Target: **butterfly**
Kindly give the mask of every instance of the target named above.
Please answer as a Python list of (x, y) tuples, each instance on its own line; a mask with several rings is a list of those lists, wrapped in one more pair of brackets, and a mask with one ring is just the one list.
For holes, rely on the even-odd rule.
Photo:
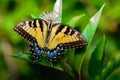
[(18, 24), (14, 27), (14, 31), (16, 32), (29, 42), (30, 46), (30, 52), (31, 50), (33, 57), (36, 59), (34, 60), (38, 60), (43, 56), (41, 55), (46, 54), (47, 60), (52, 63), (53, 63), (58, 60), (59, 57), (61, 57), (66, 49), (81, 48), (87, 45), (87, 42), (85, 38), (76, 30), (71, 28), (70, 26), (63, 24), (55, 22), (53, 22), (54, 20), (49, 16), (50, 17), (45, 17), (48, 15), (45, 15), (44, 18), (38, 19), (27, 20), (22, 22)]

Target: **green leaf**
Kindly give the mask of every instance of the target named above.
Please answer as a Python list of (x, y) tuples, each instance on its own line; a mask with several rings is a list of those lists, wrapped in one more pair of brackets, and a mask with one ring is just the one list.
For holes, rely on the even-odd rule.
[(32, 60), (29, 58), (30, 54), (26, 53), (19, 52), (19, 53), (12, 54), (11, 56), (18, 59), (26, 60), (31, 62)]
[[(68, 51), (67, 49), (66, 54), (67, 56), (63, 56), (61, 62), (59, 62), (55, 64), (54, 65), (54, 69), (61, 70), (61, 71), (65, 71), (74, 78), (75, 78), (74, 73), (74, 71), (70, 64), (66, 63), (66, 61), (64, 60), (66, 60), (68, 56), (69, 56), (71, 56), (67, 54), (69, 53), (73, 53), (74, 51), (75, 50), (70, 50)], [(14, 58), (27, 61), (28, 62), (33, 62), (34, 60), (32, 56), (31, 57), (31, 53), (26, 53), (21, 52), (17, 53), (10, 55)], [(44, 56), (39, 60), (34, 63), (34, 64), (38, 64), (52, 68), (53, 68), (53, 65), (46, 60), (46, 55), (42, 55)]]
[(99, 80), (107, 80), (116, 69), (120, 68), (120, 54), (117, 55), (111, 60), (106, 64), (108, 65), (105, 65), (105, 66), (102, 70), (100, 77), (101, 79)]
[(88, 42), (88, 44), (90, 44), (96, 31), (97, 27), (98, 24), (102, 13), (103, 9), (105, 5), (104, 3), (103, 5), (100, 9), (90, 20), (88, 24), (82, 34), (83, 34), (83, 35), (86, 39)]
[[(83, 34), (83, 35), (86, 39), (88, 43), (87, 49), (88, 47), (89, 49), (89, 45), (90, 45), (94, 35), (95, 35), (95, 34), (97, 27), (98, 24), (102, 13), (103, 9), (105, 5), (105, 3), (101, 8), (90, 20), (87, 25), (82, 34)], [(80, 53), (76, 55), (75, 56), (75, 61), (74, 59), (75, 63), (75, 66), (77, 71), (80, 71), (83, 60), (85, 55), (85, 51)]]
[[(17, 59), (26, 60), (24, 61), (32, 62), (35, 60), (33, 58), (30, 54), (32, 53), (24, 53), (21, 52), (13, 54), (11, 56)], [(34, 63), (35, 64), (39, 64), (53, 68), (53, 64), (48, 62), (46, 59), (46, 57), (45, 59), (43, 54), (43, 58), (42, 58)], [(62, 64), (60, 63), (56, 63), (58, 64), (54, 64), (54, 68), (60, 70), (64, 71), (62, 70), (64, 70)]]
[(104, 53), (105, 46), (106, 44), (106, 40), (105, 36), (104, 36), (101, 41), (97, 44), (95, 49), (93, 51), (90, 59), (88, 68), (88, 72), (92, 79), (93, 78), (94, 79), (99, 73), (103, 65)]
[(67, 24), (72, 27), (74, 28), (76, 23), (84, 16), (86, 15), (84, 14), (82, 15), (73, 17)]
[(35, 19), (40, 19), (40, 15), (36, 14), (31, 14), (31, 17)]

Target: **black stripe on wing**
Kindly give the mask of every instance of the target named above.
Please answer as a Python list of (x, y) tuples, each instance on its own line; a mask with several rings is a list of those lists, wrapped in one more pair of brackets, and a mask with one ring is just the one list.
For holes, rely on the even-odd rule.
[[(44, 28), (42, 27), (44, 27), (43, 24), (43, 21), (47, 26), (47, 22), (41, 19), (33, 19), (35, 20), (30, 20), (24, 21), (18, 24), (14, 27), (14, 31), (15, 31), (19, 34), (25, 39), (29, 42), (32, 42), (32, 38), (35, 38), (37, 36), (33, 36), (33, 32), (35, 34), (39, 34), (35, 32), (37, 27), (39, 26), (39, 27), (41, 31), (42, 33)], [(31, 32), (32, 32), (32, 33), (31, 34)], [(42, 34), (42, 35), (43, 35), (44, 34)]]
[[(62, 48), (66, 49), (79, 48), (81, 48), (87, 45), (87, 41), (86, 40), (82, 35), (83, 34), (80, 34), (77, 30), (73, 29), (70, 27), (66, 25), (58, 24), (54, 25), (53, 28), (54, 30), (52, 31), (56, 30), (54, 39), (51, 40), (55, 42), (52, 43), (52, 41), (50, 45), (55, 44), (53, 43), (58, 41), (56, 40), (59, 40), (57, 45), (56, 46), (62, 43), (63, 45), (64, 43), (64, 47)], [(61, 26), (56, 26), (56, 25), (60, 25)], [(57, 27), (59, 28), (54, 28)], [(60, 36), (62, 37), (59, 37)]]
[[(33, 39), (34, 38), (21, 27), (26, 25), (26, 23), (24, 22), (21, 23), (15, 26), (14, 31), (16, 32), (29, 42), (32, 42)], [(30, 24), (32, 21), (29, 21)], [(30, 25), (31, 27), (31, 24)]]

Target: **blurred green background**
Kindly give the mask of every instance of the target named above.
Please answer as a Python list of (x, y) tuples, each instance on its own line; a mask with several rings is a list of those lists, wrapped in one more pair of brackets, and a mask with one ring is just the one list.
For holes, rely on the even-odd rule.
[[(48, 80), (72, 80), (71, 76), (67, 74), (64, 72), (45, 67), (40, 65), (34, 64), (20, 60), (15, 59), (9, 56), (17, 52), (28, 52), (29, 46), (27, 42), (19, 36), (13, 31), (14, 26), (18, 23), (25, 20), (32, 19), (30, 15), (31, 14), (40, 14), (44, 12), (51, 12), (53, 8), (54, 4), (56, 0), (0, 0), (0, 80)], [(115, 56), (120, 54), (120, 0), (68, 0), (63, 0), (62, 17), (62, 23), (66, 23), (73, 17), (79, 15), (85, 14), (86, 16), (83, 17), (76, 26), (79, 26), (78, 30), (82, 32), (87, 24), (91, 16), (93, 16), (100, 8), (105, 2), (106, 4), (106, 5), (103, 11), (103, 13), (96, 33), (93, 40), (92, 44), (94, 47), (94, 44), (98, 42), (102, 35), (105, 34), (107, 39), (107, 44), (105, 50), (105, 59), (104, 64), (105, 64)], [(116, 80), (120, 79), (120, 68), (119, 68), (112, 74), (110, 80)], [(83, 80), (89, 79), (89, 77), (86, 71), (86, 67), (84, 67), (85, 63), (83, 63), (82, 73), (83, 71), (83, 73), (81, 77), (82, 79)], [(86, 60), (88, 60), (89, 57), (86, 57)]]

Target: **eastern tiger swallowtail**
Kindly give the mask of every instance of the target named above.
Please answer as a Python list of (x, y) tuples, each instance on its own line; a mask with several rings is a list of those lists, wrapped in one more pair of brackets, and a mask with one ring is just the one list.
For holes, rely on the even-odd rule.
[(64, 53), (65, 49), (81, 48), (87, 45), (87, 43), (85, 39), (79, 32), (74, 29), (73, 30), (70, 26), (59, 23), (53, 22), (54, 21), (50, 16), (46, 18), (47, 14), (41, 19), (36, 19), (24, 21), (20, 23), (15, 26), (14, 30), (19, 34), (25, 39), (29, 42), (30, 46), (30, 50), (32, 53), (35, 59), (36, 60), (37, 60), (42, 57), (42, 54), (46, 54), (47, 58), (49, 62), (55, 62), (58, 58), (59, 57)]

